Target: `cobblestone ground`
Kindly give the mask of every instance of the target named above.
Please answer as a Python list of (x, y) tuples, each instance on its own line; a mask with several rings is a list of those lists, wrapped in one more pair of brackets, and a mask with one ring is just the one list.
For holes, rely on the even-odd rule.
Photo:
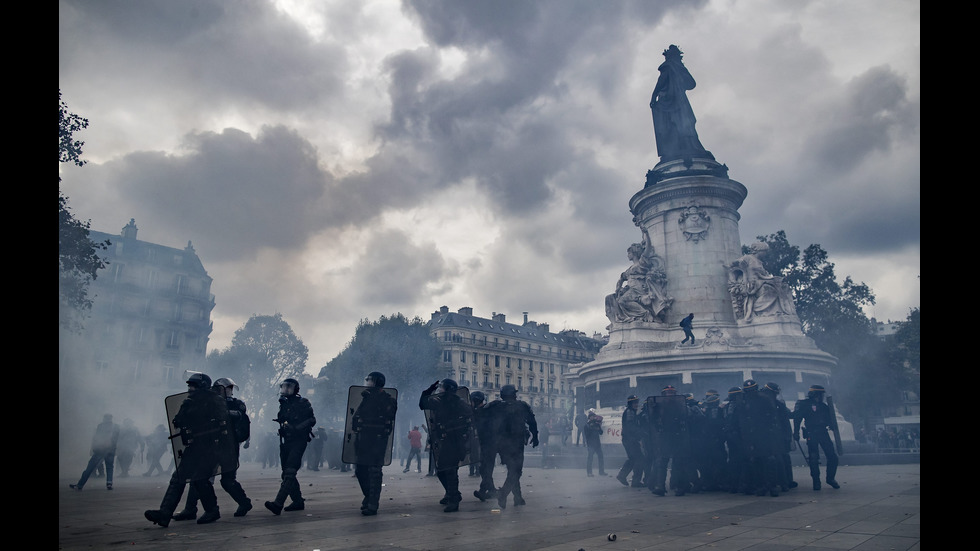
[[(73, 479), (60, 479), (58, 548), (63, 550), (98, 549), (317, 550), (434, 550), (438, 549), (519, 550), (683, 550), (696, 549), (773, 551), (806, 550), (920, 550), (920, 464), (848, 466), (844, 460), (837, 475), (841, 488), (812, 491), (807, 469), (795, 466), (794, 475), (800, 486), (773, 498), (716, 492), (658, 497), (643, 489), (624, 488), (613, 476), (587, 478), (583, 469), (542, 469), (525, 466), (522, 487), (527, 506), (499, 508), (494, 500), (480, 503), (471, 493), (479, 486), (479, 478), (467, 476), (468, 468), (459, 469), (463, 500), (457, 513), (444, 513), (438, 502), (444, 493), (437, 479), (413, 472), (405, 473), (396, 464), (386, 467), (379, 515), (366, 518), (359, 513), (361, 494), (352, 472), (302, 470), (299, 476), (306, 502), (306, 510), (272, 515), (262, 504), (274, 497), (279, 485), (279, 471), (245, 463), (238, 476), (255, 507), (246, 517), (234, 518), (235, 503), (216, 483), (222, 518), (213, 524), (199, 525), (192, 521), (174, 521), (165, 529), (143, 519), (143, 510), (158, 508), (168, 480), (166, 476), (116, 478), (113, 491), (106, 491), (103, 479), (91, 478), (82, 492), (68, 488)], [(505, 469), (498, 466), (494, 475), (498, 486), (504, 481)]]

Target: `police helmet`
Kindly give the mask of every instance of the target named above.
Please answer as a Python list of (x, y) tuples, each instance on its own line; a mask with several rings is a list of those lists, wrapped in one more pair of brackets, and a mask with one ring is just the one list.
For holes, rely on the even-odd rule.
[(639, 402), (639, 397), (634, 394), (635, 395), (630, 395), (627, 399), (627, 403), (628, 405), (634, 402)]
[(186, 383), (191, 387), (195, 389), (210, 389), (212, 382), (209, 376), (203, 373), (194, 373), (187, 379)]
[(446, 378), (441, 381), (440, 385), (446, 393), (454, 393), (458, 390), (458, 385), (456, 381), (450, 378)]
[(808, 397), (812, 397), (821, 395), (826, 392), (825, 388), (821, 385), (815, 384), (810, 386), (808, 394)]
[(742, 387), (734, 386), (729, 389), (728, 394), (731, 395), (739, 393), (743, 390), (740, 388)]
[(280, 388), (288, 384), (292, 384), (294, 389), (294, 393), (298, 393), (300, 389), (299, 383), (296, 379), (292, 378), (285, 378), (280, 385)]
[(475, 391), (469, 394), (471, 402), (485, 402), (486, 398), (485, 394), (481, 391)]
[(596, 412), (595, 408), (591, 408), (586, 412), (590, 415), (595, 415), (596, 413)]
[(238, 386), (232, 379), (223, 377), (214, 381), (213, 386), (220, 386), (226, 388), (237, 388)]
[(660, 393), (664, 396), (672, 396), (677, 394), (677, 389), (672, 385), (667, 384), (662, 390), (662, 393)]
[(502, 398), (516, 397), (517, 393), (516, 387), (511, 384), (506, 384), (502, 386), (499, 393)]
[(750, 392), (758, 390), (758, 386), (756, 382), (752, 379), (747, 379), (743, 384), (742, 388), (744, 392)]
[(765, 384), (762, 390), (766, 390), (778, 395), (781, 391), (781, 389), (777, 383), (773, 382), (769, 382)]
[(720, 402), (720, 397), (717, 393), (715, 394), (706, 394), (706, 395), (703, 401), (704, 404), (714, 404)]
[(384, 387), (386, 380), (385, 375), (379, 372), (375, 371), (368, 374), (366, 379), (373, 379), (376, 387), (380, 388)]

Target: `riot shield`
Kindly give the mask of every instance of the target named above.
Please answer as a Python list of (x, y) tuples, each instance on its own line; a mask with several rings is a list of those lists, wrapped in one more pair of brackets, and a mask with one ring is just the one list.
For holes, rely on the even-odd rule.
[(451, 419), (434, 419), (434, 411), (430, 409), (424, 409), (424, 415), (426, 424), (431, 441), (431, 451), (435, 464), (439, 465), (440, 454), (446, 444), (445, 435), (453, 435), (454, 442), (462, 445), (461, 458), (456, 467), (461, 467), (479, 461), (480, 455), (478, 440), (473, 419), (468, 387), (461, 387), (457, 389), (456, 393), (469, 408), (469, 417), (458, 417)]
[[(173, 420), (179, 411), (184, 400), (188, 397), (189, 392), (184, 392), (165, 397), (165, 405), (167, 416), (167, 426), (169, 430), (169, 436), (174, 456), (174, 466), (175, 470), (179, 467), (186, 445), (180, 429), (174, 425)], [(219, 463), (212, 474), (217, 475), (222, 471)]]
[(349, 464), (362, 465), (387, 466), (391, 463), (394, 435), (394, 427), (397, 404), (397, 390), (393, 388), (382, 388), (379, 393), (367, 392), (370, 387), (360, 386), (350, 386), (348, 395), (345, 430), (343, 440), (342, 461)]
[(838, 455), (843, 455), (842, 441), (837, 419), (833, 398), (827, 395), (826, 400), (829, 409), (830, 423), (830, 428), (834, 436), (836, 450)]

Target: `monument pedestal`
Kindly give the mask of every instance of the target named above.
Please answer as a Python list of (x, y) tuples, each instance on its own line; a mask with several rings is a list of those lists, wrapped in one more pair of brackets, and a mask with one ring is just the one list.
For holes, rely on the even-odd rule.
[[(779, 278), (751, 282), (750, 267), (733, 268), (758, 260), (743, 254), (738, 225), (740, 217), (738, 210), (748, 193), (744, 185), (727, 177), (727, 167), (710, 158), (691, 157), (659, 163), (648, 175), (644, 188), (629, 199), (634, 222), (640, 230), (645, 256), (665, 276), (664, 290), (671, 302), (653, 322), (640, 319), (610, 322), (609, 339), (593, 361), (571, 369), (584, 407), (617, 407), (623, 405), (628, 395), (655, 396), (668, 383), (699, 398), (710, 388), (725, 395), (730, 387), (739, 386), (747, 379), (780, 384), (783, 398), (790, 404), (805, 396), (810, 384), (820, 384), (830, 389), (830, 375), (837, 359), (818, 348), (812, 340), (804, 335), (793, 305), (781, 306), (775, 298), (752, 295), (749, 301), (737, 293), (742, 289), (765, 284), (778, 291)], [(685, 335), (678, 322), (692, 312), (695, 344), (680, 344)], [(615, 302), (615, 292), (606, 303)]]

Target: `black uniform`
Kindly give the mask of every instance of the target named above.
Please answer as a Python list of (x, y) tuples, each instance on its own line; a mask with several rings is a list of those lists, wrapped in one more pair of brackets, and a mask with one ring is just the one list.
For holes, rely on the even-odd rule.
[(445, 490), (445, 512), (457, 511), (460, 500), (458, 469), (460, 462), (464, 460), (469, 451), (469, 435), (472, 429), (473, 417), (471, 406), (454, 392), (433, 393), (438, 384), (434, 384), (421, 393), (419, 404), (420, 410), (430, 410), (432, 423), (430, 438), (431, 451), (437, 476)]
[(632, 406), (638, 404), (638, 400), (630, 399), (622, 415), (622, 426), (621, 431), (622, 443), (627, 454), (627, 458), (616, 478), (624, 485), (630, 484), (628, 477), (631, 471), (633, 473), (632, 486), (636, 488), (641, 487), (645, 475), (646, 459), (643, 453), (642, 438), (643, 429), (638, 409)]
[(218, 510), (217, 499), (211, 479), (215, 475), (219, 461), (217, 452), (223, 438), (227, 435), (229, 420), (228, 410), (223, 398), (206, 387), (191, 392), (181, 405), (172, 422), (181, 431), (180, 436), (185, 446), (179, 463), (172, 476), (159, 509), (147, 511), (143, 515), (150, 521), (163, 526), (168, 525), (188, 482), (196, 489), (205, 513), (197, 522), (202, 523), (213, 521), (220, 517)]
[(778, 496), (778, 472), (776, 460), (776, 451), (779, 444), (779, 427), (777, 410), (775, 400), (760, 393), (754, 382), (750, 380), (744, 385), (741, 398), (734, 410), (734, 427), (742, 443), (747, 471), (747, 481), (746, 492), (754, 491), (759, 497), (768, 493), (773, 497)]
[(724, 411), (720, 406), (720, 400), (717, 395), (707, 396), (701, 407), (704, 417), (701, 427), (701, 431), (696, 440), (696, 456), (703, 490), (708, 491), (727, 489), (727, 481), (725, 477), (727, 458)]
[(801, 422), (804, 430), (804, 437), (807, 443), (809, 467), (814, 490), (820, 490), (819, 450), (823, 449), (827, 461), (826, 472), (826, 483), (836, 489), (840, 487), (835, 478), (839, 460), (833, 441), (828, 431), (833, 422), (829, 407), (823, 400), (823, 392), (811, 392), (807, 398), (796, 402), (793, 414), (794, 423), (793, 432), (793, 438), (798, 441), (800, 436)]
[(499, 508), (506, 508), (506, 497), (513, 492), (513, 505), (524, 505), (520, 483), (524, 460), (524, 448), (530, 435), (533, 448), (538, 446), (538, 432), (536, 420), (532, 409), (526, 402), (516, 399), (516, 395), (503, 396), (502, 400), (493, 402), (492, 415), (497, 450), (501, 459), (501, 463), (507, 467), (507, 478), (496, 494)]
[[(280, 462), (282, 469), (282, 482), (276, 497), (272, 502), (266, 502), (265, 506), (277, 514), (282, 510), (303, 510), (305, 506), (297, 476), (298, 471), (301, 467), (305, 450), (312, 437), (312, 428), (316, 422), (312, 406), (308, 400), (297, 393), (279, 398), (280, 409), (276, 420), (280, 425), (279, 433), (280, 441)], [(287, 496), (292, 500), (290, 505), (283, 507)]]
[[(220, 478), (220, 485), (234, 500), (238, 506), (234, 516), (244, 516), (252, 507), (251, 502), (237, 478), (237, 473), (240, 463), (240, 444), (250, 438), (250, 420), (247, 414), (247, 407), (242, 400), (232, 397), (222, 397), (229, 413), (229, 430), (223, 431), (220, 436), (217, 451), (218, 463), (221, 469)], [(193, 484), (188, 491), (184, 510), (174, 516), (174, 520), (188, 520), (196, 517), (199, 495)]]
[(352, 418), (352, 429), (356, 434), (354, 445), (357, 461), (355, 468), (355, 474), (364, 497), (361, 504), (361, 513), (367, 515), (374, 515), (378, 510), (383, 477), (382, 467), (385, 461), (390, 436), (393, 430), (397, 406), (396, 399), (378, 387), (369, 387), (361, 392), (361, 401)]
[(496, 496), (497, 490), (493, 480), (493, 472), (497, 458), (496, 437), (492, 424), (491, 409), (498, 401), (481, 404), (473, 410), (474, 421), (480, 446), (480, 454), (479, 473), (481, 477), (480, 489), (474, 491), (474, 496), (482, 501)]
[(688, 407), (686, 397), (666, 394), (658, 397), (651, 411), (654, 430), (657, 434), (658, 448), (649, 486), (654, 494), (662, 496), (666, 494), (667, 471), (669, 465), (671, 473), (670, 483), (678, 497), (684, 495), (693, 488), (693, 466), (691, 440), (691, 426), (694, 410)]

